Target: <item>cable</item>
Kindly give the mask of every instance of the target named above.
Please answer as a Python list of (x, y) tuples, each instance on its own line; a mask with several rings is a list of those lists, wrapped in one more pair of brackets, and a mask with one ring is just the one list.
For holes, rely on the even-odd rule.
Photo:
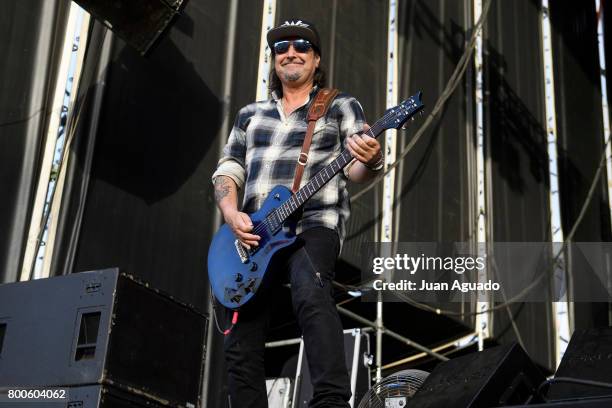
[(239, 313), (237, 310), (234, 310), (230, 327), (226, 329), (222, 329), (219, 324), (217, 316), (216, 309), (215, 297), (212, 290), (212, 285), (210, 288), (211, 299), (214, 323), (219, 333), (225, 336), (229, 335), (232, 330), (238, 321), (238, 317)]
[[(426, 304), (416, 301), (401, 293), (396, 291), (391, 291), (395, 296), (408, 303), (420, 309), (432, 312), (441, 315), (466, 317), (467, 316), (473, 316), (491, 312), (505, 307), (520, 300), (536, 286), (540, 283), (543, 278), (549, 274), (553, 269), (575, 234), (584, 217), (595, 192), (602, 170), (606, 162), (606, 147), (610, 144), (612, 135), (608, 137), (604, 146), (598, 169), (595, 174), (586, 198), (581, 208), (581, 210), (559, 251), (553, 258), (550, 264), (535, 278), (533, 282), (516, 295), (503, 303), (488, 308), (477, 312), (456, 312), (445, 309), (435, 308)], [(353, 287), (358, 289), (370, 281), (362, 281), (358, 287)], [(344, 286), (348, 288), (346, 285), (338, 284), (340, 286)]]
[(441, 94), (428, 117), (407, 146), (402, 151), (393, 164), (389, 165), (386, 171), (374, 179), (364, 188), (351, 197), (351, 204), (376, 185), (388, 174), (397, 167), (412, 149), (420, 138), (430, 125), (435, 117), (452, 94), (460, 82), (470, 61), (470, 58), (476, 45), (477, 36), (480, 31), (488, 13), (491, 4), (491, 0), (487, 0), (479, 19), (473, 28), (473, 32), (467, 47), (460, 59), (444, 90)]
[[(568, 401), (565, 399), (557, 400), (547, 399), (543, 393), (542, 394), (542, 389), (546, 386), (556, 383), (570, 383), (589, 386), (604, 388), (612, 388), (612, 383), (603, 382), (591, 380), (588, 380), (570, 377), (557, 377), (548, 379), (541, 383), (538, 387), (535, 394), (539, 396), (547, 402), (555, 402)], [(612, 397), (612, 395), (599, 395), (592, 397), (584, 397), (580, 399), (595, 398), (599, 398)]]

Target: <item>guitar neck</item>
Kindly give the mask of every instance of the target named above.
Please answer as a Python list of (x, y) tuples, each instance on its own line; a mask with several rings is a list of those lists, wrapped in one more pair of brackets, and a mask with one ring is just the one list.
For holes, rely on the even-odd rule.
[[(291, 197), (270, 214), (275, 217), (275, 220), (281, 224), (286, 220), (327, 183), (339, 172), (351, 162), (353, 158), (348, 149), (344, 149), (339, 156), (334, 159), (331, 163), (318, 172), (315, 176)], [(378, 120), (369, 130), (363, 134), (376, 138), (386, 129), (382, 124), (382, 120)]]

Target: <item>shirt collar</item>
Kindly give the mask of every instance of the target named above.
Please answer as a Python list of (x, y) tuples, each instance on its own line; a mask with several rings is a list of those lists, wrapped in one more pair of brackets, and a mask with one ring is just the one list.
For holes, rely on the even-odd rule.
[[(311, 101), (314, 95), (315, 95), (319, 88), (317, 85), (314, 85), (312, 89), (309, 94), (309, 98), (307, 102), (307, 103)], [(272, 91), (271, 95), (273, 100), (277, 102), (282, 98), (276, 90), (274, 91)]]
[[(310, 92), (307, 100), (299, 107), (292, 112), (292, 114), (299, 110), (303, 109), (305, 106), (309, 106), (318, 89), (319, 88), (315, 85)], [(282, 121), (284, 121), (288, 119), (285, 115), (282, 102), (282, 98), (275, 97), (274, 102), (276, 106), (276, 107)]]

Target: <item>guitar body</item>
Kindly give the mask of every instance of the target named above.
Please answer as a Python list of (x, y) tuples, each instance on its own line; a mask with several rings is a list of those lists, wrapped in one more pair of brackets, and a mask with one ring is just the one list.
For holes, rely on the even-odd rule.
[(269, 265), (275, 253), (293, 243), (296, 239), (294, 226), (286, 224), (276, 232), (271, 231), (262, 222), (269, 213), (281, 205), (292, 196), (291, 190), (283, 186), (276, 186), (270, 193), (264, 202), (260, 210), (249, 215), (254, 225), (254, 234), (262, 236), (257, 250), (246, 252), (248, 259), (245, 263), (239, 254), (236, 244), (236, 238), (229, 226), (225, 223), (214, 236), (208, 254), (208, 274), (214, 295), (221, 304), (230, 309), (236, 309), (242, 306), (252, 298), (261, 285)]

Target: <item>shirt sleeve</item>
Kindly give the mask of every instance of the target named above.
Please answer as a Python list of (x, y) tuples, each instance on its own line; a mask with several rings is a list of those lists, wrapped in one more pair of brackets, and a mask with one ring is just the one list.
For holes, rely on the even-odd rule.
[[(353, 97), (347, 97), (339, 106), (338, 122), (341, 142), (344, 150), (346, 148), (347, 138), (354, 134), (362, 132), (366, 121), (364, 113), (361, 104)], [(349, 171), (352, 165), (355, 163), (356, 159), (353, 159), (343, 170), (345, 176), (348, 177)]]
[(223, 150), (223, 154), (218, 163), (216, 171), (212, 174), (212, 181), (219, 176), (226, 176), (232, 178), (240, 190), (244, 186), (246, 175), (245, 161), (246, 153), (246, 129), (248, 122), (248, 113), (244, 107), (238, 112), (235, 122), (231, 131), (227, 142)]

